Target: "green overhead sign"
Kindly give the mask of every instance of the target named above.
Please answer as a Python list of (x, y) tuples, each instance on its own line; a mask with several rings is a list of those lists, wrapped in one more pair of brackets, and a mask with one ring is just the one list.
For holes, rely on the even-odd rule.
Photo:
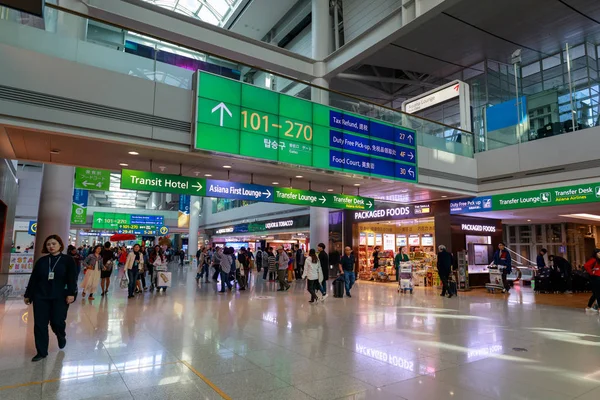
[(312, 191), (271, 186), (224, 181), (201, 178), (193, 178), (181, 176), (130, 170), (122, 170), (121, 187), (123, 189), (184, 194), (199, 196), (266, 202), (342, 209), (367, 210), (374, 209), (375, 204), (374, 199), (358, 196), (316, 192)]
[(592, 183), (594, 184), (577, 185), (567, 186), (556, 188), (497, 195), (492, 196), (492, 206), (493, 210), (507, 210), (529, 208), (579, 204), (596, 202), (600, 202), (600, 183)]
[(416, 131), (378, 119), (363, 116), (237, 81), (201, 71), (197, 74), (197, 81), (195, 101), (196, 119), (192, 125), (194, 149), (231, 154), (257, 159), (311, 167), (318, 169), (331, 170), (414, 183), (418, 182)]
[(145, 191), (170, 193), (200, 196), (204, 196), (206, 192), (206, 180), (202, 178), (195, 178), (175, 175), (155, 173), (135, 170), (123, 169), (121, 173), (121, 189), (125, 189)]
[(590, 183), (592, 184), (573, 185), (554, 188), (536, 190), (487, 196), (457, 200), (453, 200), (450, 205), (451, 210), (451, 214), (465, 214), (483, 212), (510, 210), (567, 205), (575, 205), (579, 204), (600, 202), (600, 183)]
[(83, 167), (76, 167), (75, 178), (75, 189), (82, 189), (102, 191), (108, 191), (110, 188), (110, 171)]

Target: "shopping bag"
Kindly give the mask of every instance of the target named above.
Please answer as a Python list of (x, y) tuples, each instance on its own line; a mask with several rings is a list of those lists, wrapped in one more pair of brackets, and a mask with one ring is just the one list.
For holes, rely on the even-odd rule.
[(159, 287), (171, 287), (171, 280), (172, 282), (171, 276), (172, 272), (162, 271), (157, 271), (157, 282), (156, 286)]
[(128, 288), (129, 281), (127, 275), (127, 273), (126, 272), (122, 278), (121, 277), (120, 283), (120, 287), (121, 289), (125, 289)]

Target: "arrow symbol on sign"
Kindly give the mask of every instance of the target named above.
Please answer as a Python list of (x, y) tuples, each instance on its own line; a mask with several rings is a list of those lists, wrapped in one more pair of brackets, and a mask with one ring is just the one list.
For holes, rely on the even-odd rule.
[(220, 103), (212, 109), (211, 113), (213, 113), (218, 110), (220, 109), (220, 125), (222, 128), (223, 124), (224, 111), (231, 117), (232, 117), (232, 113), (231, 112), (223, 102), (222, 102)]
[(413, 135), (411, 134), (412, 135), (407, 135), (407, 138), (410, 143), (412, 143), (414, 139), (413, 140)]
[(323, 196), (318, 200), (322, 200), (321, 201), (323, 205), (326, 201), (326, 200), (325, 196)]
[(86, 181), (88, 180), (84, 181), (83, 180), (82, 184), (84, 187), (93, 186), (96, 184), (88, 182)]
[(200, 182), (195, 183), (197, 184), (192, 185), (192, 187), (197, 189), (197, 191), (200, 191), (203, 187)]
[(267, 188), (266, 192), (263, 192), (263, 194), (265, 194), (267, 199), (270, 198), (271, 194), (271, 193)]
[(411, 168), (409, 168), (408, 172), (410, 176), (414, 178), (415, 177), (415, 173), (413, 169)]
[(367, 204), (369, 208), (372, 208), (373, 205), (372, 202), (369, 201)]
[(99, 223), (100, 223), (104, 220), (102, 218), (98, 218), (96, 221)]
[(414, 155), (411, 151), (410, 153), (408, 153), (409, 158), (410, 156), (411, 162), (414, 158)]

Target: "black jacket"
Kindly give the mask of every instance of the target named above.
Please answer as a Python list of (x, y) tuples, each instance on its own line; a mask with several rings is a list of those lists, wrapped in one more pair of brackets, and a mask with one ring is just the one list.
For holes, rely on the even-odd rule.
[(318, 256), (323, 274), (323, 280), (328, 280), (329, 276), (329, 256), (324, 250), (320, 252), (319, 251)]
[(442, 251), (437, 254), (437, 266), (438, 272), (440, 276), (445, 276), (449, 275), (452, 270), (453, 262), (453, 257), (451, 253), (445, 250)]
[[(32, 301), (65, 298), (68, 296), (75, 296), (77, 289), (76, 281), (77, 279), (77, 271), (75, 263), (72, 257), (65, 254), (61, 254), (57, 256), (46, 255), (38, 259), (34, 266), (24, 297)], [(48, 280), (51, 267), (54, 269), (54, 279)]]

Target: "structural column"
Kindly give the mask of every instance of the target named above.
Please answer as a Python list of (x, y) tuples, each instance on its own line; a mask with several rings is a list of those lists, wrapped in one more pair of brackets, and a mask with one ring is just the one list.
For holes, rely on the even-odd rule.
[(72, 202), (74, 179), (74, 167), (45, 164), (43, 165), (42, 182), (38, 212), (36, 237), (35, 246), (35, 258), (37, 259), (41, 254), (44, 242), (46, 237), (52, 234), (56, 234), (61, 237), (65, 246), (65, 252), (68, 245), (71, 218)]
[[(315, 75), (317, 78), (312, 81), (313, 84), (325, 89), (329, 87), (328, 81), (322, 77), (326, 73), (325, 68), (325, 64), (321, 61), (330, 54), (332, 46), (332, 26), (328, 0), (312, 0), (312, 19), (311, 23), (312, 43), (312, 57), (317, 61), (315, 64)], [(329, 240), (329, 208), (310, 207), (310, 247), (316, 249), (317, 245), (322, 242), (328, 246)], [(315, 87), (311, 87), (311, 98), (313, 102), (329, 105), (329, 91)]]
[(188, 248), (188, 255), (193, 258), (195, 256), (198, 249), (198, 233), (200, 222), (200, 218), (201, 204), (202, 198), (198, 196), (191, 196), (190, 201), (190, 216), (189, 225)]

